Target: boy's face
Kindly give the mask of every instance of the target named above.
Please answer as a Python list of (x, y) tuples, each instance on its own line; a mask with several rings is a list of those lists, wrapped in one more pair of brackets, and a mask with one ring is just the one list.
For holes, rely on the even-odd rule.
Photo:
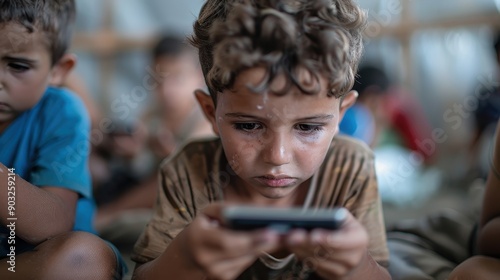
[(18, 115), (36, 105), (43, 95), (49, 82), (51, 74), (51, 58), (44, 39), (43, 33), (39, 32), (28, 33), (25, 27), (18, 24), (10, 23), (0, 25), (0, 57), (1, 61), (0, 70), (0, 125), (9, 123)]
[(219, 133), (226, 156), (231, 167), (238, 176), (237, 185), (246, 189), (252, 196), (257, 194), (270, 199), (279, 199), (289, 196), (300, 185), (310, 178), (318, 169), (325, 157), (334, 136), (338, 130), (338, 125), (343, 113), (356, 99), (355, 93), (349, 94), (341, 107), (340, 99), (327, 96), (325, 79), (321, 80), (321, 93), (314, 95), (307, 95), (294, 88), (282, 96), (271, 93), (274, 88), (282, 88), (284, 81), (280, 76), (270, 86), (271, 92), (262, 94), (255, 93), (248, 89), (246, 85), (257, 85), (262, 79), (265, 70), (259, 68), (253, 68), (238, 75), (232, 90), (228, 90), (218, 95), (217, 106), (213, 115), (212, 122), (215, 132)]
[(201, 70), (197, 65), (195, 56), (189, 52), (187, 52), (177, 57), (167, 56), (158, 57), (155, 62), (156, 70), (160, 75), (162, 79), (156, 90), (163, 108), (168, 109), (177, 109), (188, 110), (196, 104), (193, 94), (194, 90), (204, 86), (203, 76)]

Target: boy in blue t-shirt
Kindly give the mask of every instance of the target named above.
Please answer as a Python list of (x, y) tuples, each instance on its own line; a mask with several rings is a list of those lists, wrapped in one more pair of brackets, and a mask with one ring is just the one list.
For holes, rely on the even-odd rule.
[[(88, 167), (89, 137), (90, 125), (83, 103), (68, 91), (48, 86), (62, 84), (76, 63), (75, 56), (66, 53), (70, 41), (75, 14), (75, 4), (73, 0), (8, 0), (0, 2), (0, 199), (0, 279), (109, 279), (121, 277), (122, 270), (117, 253), (101, 239), (92, 234), (91, 218), (93, 213), (92, 192)], [(74, 229), (87, 232), (70, 232)]]

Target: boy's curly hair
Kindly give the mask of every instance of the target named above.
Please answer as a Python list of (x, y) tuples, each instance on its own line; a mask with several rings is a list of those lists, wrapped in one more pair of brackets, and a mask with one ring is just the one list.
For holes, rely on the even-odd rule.
[(25, 27), (30, 34), (36, 31), (45, 33), (47, 40), (53, 66), (66, 52), (70, 44), (72, 35), (72, 29), (74, 24), (76, 11), (74, 0), (0, 0), (0, 24), (12, 23), (16, 23)]
[[(352, 88), (358, 63), (362, 52), (362, 31), (366, 21), (366, 14), (351, 0), (208, 0), (202, 8), (198, 19), (194, 25), (194, 34), (190, 42), (198, 48), (200, 61), (211, 96), (216, 101), (217, 93), (232, 87), (236, 76), (243, 70), (260, 65), (267, 69), (267, 76), (261, 84), (252, 89), (257, 92), (262, 92), (267, 88), (276, 76), (283, 74), (287, 77), (287, 85), (280, 93), (284, 93), (292, 86), (296, 86), (302, 91), (309, 94), (317, 93), (320, 89), (319, 78), (324, 77), (328, 78), (329, 91), (328, 95), (340, 98)], [(299, 80), (299, 70), (305, 70), (313, 77), (312, 81)]]

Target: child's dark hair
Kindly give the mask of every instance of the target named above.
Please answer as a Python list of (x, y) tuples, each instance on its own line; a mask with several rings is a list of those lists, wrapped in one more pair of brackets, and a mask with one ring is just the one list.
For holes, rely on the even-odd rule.
[[(322, 75), (328, 79), (329, 96), (341, 97), (350, 90), (353, 84), (357, 67), (362, 51), (362, 30), (367, 18), (353, 0), (208, 0), (202, 8), (198, 19), (194, 25), (194, 35), (191, 40), (194, 46), (198, 48), (200, 61), (211, 96), (215, 102), (217, 93), (229, 88), (233, 85), (236, 76), (243, 70), (261, 65), (267, 69), (267, 75), (263, 82), (253, 90), (264, 91), (277, 75), (285, 74), (289, 84), (283, 89), (283, 93), (291, 86), (296, 86), (305, 93), (313, 94), (319, 91), (319, 79)], [(307, 70), (313, 79), (309, 81), (301, 81), (298, 76), (298, 70)]]
[(152, 58), (157, 59), (164, 56), (176, 57), (179, 56), (185, 52), (191, 50), (193, 47), (189, 45), (185, 37), (180, 36), (172, 34), (163, 35), (154, 47), (152, 51)]
[(383, 94), (386, 92), (390, 85), (390, 81), (385, 72), (374, 66), (367, 65), (360, 67), (358, 73), (357, 78), (353, 86), (353, 90), (356, 90), (359, 94), (359, 98), (362, 98), (367, 88), (371, 88), (375, 89), (374, 93)]
[(48, 47), (50, 52), (52, 65), (59, 61), (66, 52), (70, 44), (72, 35), (72, 31), (75, 19), (76, 10), (74, 0), (2, 0), (0, 3), (0, 24), (15, 23), (20, 24), (26, 28), (29, 33), (38, 32), (44, 32), (49, 43)]

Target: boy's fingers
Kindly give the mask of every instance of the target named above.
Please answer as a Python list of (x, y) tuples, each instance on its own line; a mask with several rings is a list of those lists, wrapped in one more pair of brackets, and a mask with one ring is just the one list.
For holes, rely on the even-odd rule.
[(354, 222), (353, 224), (347, 225), (341, 229), (332, 231), (321, 229), (316, 229), (308, 233), (297, 231), (292, 231), (287, 237), (286, 241), (288, 248), (299, 256), (306, 257), (312, 257), (310, 256), (320, 257), (334, 253), (339, 256), (345, 253), (350, 254), (352, 250), (363, 248), (368, 246), (368, 235), (362, 226)]
[(224, 208), (231, 205), (231, 204), (219, 202), (215, 202), (217, 203), (212, 203), (207, 206), (203, 209), (203, 214), (214, 220), (217, 220), (220, 224), (224, 224), (223, 214)]
[(205, 246), (221, 251), (221, 257), (226, 258), (233, 258), (249, 254), (256, 255), (260, 254), (261, 251), (267, 251), (276, 248), (279, 243), (280, 238), (278, 233), (269, 230), (245, 231), (235, 231), (227, 229), (219, 225), (215, 225), (208, 219), (203, 220)]
[(262, 253), (262, 251), (267, 252), (271, 252), (280, 248), (281, 244), (281, 239), (280, 234), (276, 232), (268, 229), (263, 229), (265, 230), (260, 230), (253, 232), (253, 252), (258, 255)]
[(334, 230), (316, 229), (310, 232), (308, 239), (309, 243), (313, 245), (321, 245), (330, 248), (340, 250), (347, 250), (358, 247), (363, 246), (368, 246), (368, 235), (366, 231), (362, 225), (353, 217), (350, 211), (347, 216), (346, 220), (340, 229)]
[(203, 214), (205, 215), (212, 220), (215, 220), (219, 222), (220, 223), (222, 223), (222, 213), (224, 206), (222, 203), (213, 203), (209, 205), (203, 210)]
[(292, 251), (297, 257), (301, 261), (308, 266), (325, 271), (330, 271), (337, 275), (342, 275), (346, 271), (359, 264), (360, 256), (355, 250), (342, 250), (340, 251), (318, 245), (314, 247), (306, 248), (305, 247), (295, 248)]
[(368, 232), (361, 226), (353, 228), (344, 231), (332, 232), (328, 234), (322, 235), (320, 243), (324, 246), (335, 249), (340, 250), (347, 250), (360, 247), (367, 247), (369, 242)]
[(290, 231), (286, 237), (286, 242), (289, 246), (296, 247), (303, 246), (307, 246), (306, 242), (307, 244), (308, 235), (306, 231), (301, 229), (298, 229)]
[(279, 236), (277, 233), (267, 230), (261, 230), (250, 232), (236, 232), (229, 230), (222, 230), (220, 233), (220, 240), (222, 240), (222, 248), (227, 252), (229, 257), (235, 257), (249, 255), (255, 256), (260, 255), (262, 251), (270, 251), (279, 246)]

